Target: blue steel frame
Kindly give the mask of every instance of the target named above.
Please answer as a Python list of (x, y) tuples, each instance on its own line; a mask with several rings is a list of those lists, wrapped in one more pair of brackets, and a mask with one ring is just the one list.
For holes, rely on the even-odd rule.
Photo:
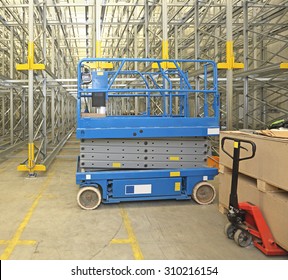
[[(217, 83), (217, 68), (215, 62), (207, 60), (179, 60), (133, 59), (122, 58), (112, 59), (105, 59), (88, 58), (80, 60), (78, 64), (77, 126), (76, 136), (81, 139), (110, 138), (151, 138), (182, 137), (211, 136), (219, 134), (219, 97)], [(201, 168), (170, 169), (152, 170), (98, 170), (81, 172), (78, 159), (76, 182), (80, 187), (93, 186), (102, 190), (102, 203), (117, 203), (123, 201), (174, 199), (181, 200), (191, 199), (193, 189), (197, 183), (213, 179), (218, 173), (218, 169), (205, 167)], [(81, 98), (92, 97), (93, 92), (105, 92), (107, 100), (112, 97), (128, 97), (143, 96), (148, 98), (147, 112), (143, 115), (131, 116), (107, 116), (103, 118), (87, 117), (81, 117)], [(106, 89), (84, 88), (81, 84), (81, 66), (87, 63), (96, 63), (98, 62), (111, 62), (121, 64), (116, 71), (108, 71), (108, 84)], [(203, 80), (203, 89), (193, 89), (189, 82), (187, 73), (181, 70), (179, 64), (184, 63), (204, 63)], [(141, 76), (146, 87), (137, 89), (133, 88), (126, 89), (112, 88), (113, 84), (117, 77), (123, 74), (131, 75), (136, 74)], [(189, 117), (187, 93), (204, 93), (204, 117)], [(168, 97), (170, 102), (168, 113), (165, 107), (161, 116), (150, 115), (149, 104), (152, 93), (153, 96)], [(159, 69), (154, 72), (141, 72), (133, 70), (122, 70), (125, 63), (135, 63), (133, 62), (149, 63), (156, 63)], [(151, 193), (145, 194), (125, 194), (126, 185), (151, 184), (152, 188)], [(172, 97), (175, 92), (178, 97), (182, 96), (179, 114), (176, 116), (172, 114)], [(168, 74), (176, 74), (180, 76), (180, 88), (174, 89)], [(165, 80), (168, 88), (159, 86), (154, 78), (155, 73), (163, 76), (163, 85)], [(209, 117), (208, 106), (208, 94), (213, 94), (213, 102), (212, 106), (214, 114)], [(175, 64), (175, 69), (169, 70), (162, 69), (162, 62), (169, 62)], [(156, 88), (150, 89), (146, 77), (150, 78)], [(212, 81), (212, 86), (208, 87), (208, 70)], [(175, 183), (179, 184), (175, 188)]]
[[(78, 85), (77, 108), (77, 127), (76, 136), (81, 139), (98, 138), (140, 138), (173, 137), (212, 136), (219, 134), (219, 98), (217, 82), (217, 67), (215, 61), (205, 60), (170, 60), (118, 58), (108, 59), (84, 58), (78, 64)], [(92, 97), (92, 93), (105, 92), (107, 101), (112, 97), (147, 97), (147, 114), (130, 116), (106, 116), (105, 118), (85, 117), (81, 117), (81, 98), (87, 98)], [(119, 64), (116, 70), (108, 71), (108, 81), (107, 88), (103, 89), (91, 88), (85, 88), (81, 86), (81, 67), (87, 63), (112, 62), (114, 65)], [(194, 89), (189, 82), (187, 75), (180, 67), (180, 63), (187, 63), (194, 65), (197, 63), (204, 66), (203, 75), (203, 89)], [(142, 77), (145, 88), (112, 88), (117, 77), (121, 75), (132, 75), (136, 74)], [(188, 94), (204, 93), (204, 116), (200, 117), (189, 117)], [(151, 115), (150, 109), (150, 99), (153, 97), (160, 96), (169, 98), (169, 111), (165, 106), (165, 102), (163, 102), (164, 113), (160, 116)], [(124, 65), (135, 62), (151, 64), (154, 63), (158, 64), (158, 70), (151, 72), (143, 72), (132, 70), (122, 70)], [(177, 97), (183, 97), (182, 103), (182, 113), (176, 116), (172, 114), (172, 99), (177, 92)], [(176, 73), (180, 79), (181, 88), (174, 88), (168, 75)], [(213, 95), (213, 115), (209, 117), (208, 108), (208, 95)], [(158, 85), (152, 76), (159, 73), (163, 78), (163, 86), (165, 80), (166, 87)], [(175, 64), (175, 69), (169, 70), (165, 70), (160, 66), (166, 62)], [(149, 88), (147, 80), (148, 75), (156, 88)], [(210, 87), (208, 85), (208, 70), (211, 78)]]

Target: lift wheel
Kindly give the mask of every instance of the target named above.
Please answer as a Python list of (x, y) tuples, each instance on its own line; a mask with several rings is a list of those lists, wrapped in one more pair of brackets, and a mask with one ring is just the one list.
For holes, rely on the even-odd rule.
[(77, 200), (78, 204), (82, 209), (87, 210), (93, 210), (97, 208), (100, 204), (102, 199), (101, 192), (97, 187), (89, 186), (88, 187), (84, 187), (80, 188), (80, 189), (77, 196)]
[(214, 186), (207, 182), (201, 182), (197, 184), (196, 185), (193, 190), (192, 197), (196, 202), (202, 205), (204, 205), (209, 204), (213, 202), (216, 196), (216, 192)]

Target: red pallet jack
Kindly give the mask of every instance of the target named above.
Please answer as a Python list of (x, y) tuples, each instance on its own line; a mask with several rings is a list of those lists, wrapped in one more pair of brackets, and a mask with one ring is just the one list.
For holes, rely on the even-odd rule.
[[(223, 137), (221, 141), (221, 147), (224, 153), (226, 153), (233, 161), (232, 173), (231, 190), (229, 204), (229, 210), (227, 216), (229, 221), (225, 227), (225, 233), (228, 238), (233, 240), (241, 247), (247, 247), (253, 241), (254, 246), (261, 250), (265, 255), (274, 256), (287, 255), (288, 252), (277, 245), (269, 228), (259, 208), (255, 205), (249, 202), (244, 202), (238, 203), (238, 198), (237, 191), (238, 185), (239, 163), (241, 161), (250, 159), (254, 157), (256, 152), (256, 147), (255, 143), (251, 141), (238, 139), (229, 137)], [(225, 141), (233, 141), (234, 148), (232, 156), (225, 148)], [(246, 150), (249, 154), (248, 156), (240, 158), (240, 150), (241, 148)]]

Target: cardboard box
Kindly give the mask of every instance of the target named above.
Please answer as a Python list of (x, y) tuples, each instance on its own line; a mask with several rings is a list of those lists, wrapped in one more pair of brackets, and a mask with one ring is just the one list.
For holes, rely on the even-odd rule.
[(288, 251), (288, 214), (287, 216), (288, 210), (288, 192), (281, 192), (283, 193), (275, 192), (270, 192), (266, 193), (262, 193), (260, 203), (260, 208), (272, 233), (277, 244), (284, 248), (284, 249)]
[[(248, 201), (256, 205), (259, 205), (260, 199), (260, 193), (258, 189), (257, 188), (257, 181), (254, 179), (245, 175), (241, 174), (239, 174), (238, 181), (238, 200), (239, 202), (244, 201)], [(231, 190), (231, 185), (232, 173), (230, 172), (226, 172), (224, 173), (219, 173), (218, 178), (219, 176), (219, 204), (223, 206), (228, 209), (229, 203), (229, 198)]]
[[(257, 187), (257, 180), (242, 174), (239, 174), (238, 185), (238, 198), (239, 202), (243, 202), (247, 201), (257, 205), (260, 209), (275, 239), (276, 243), (288, 251), (288, 204), (288, 192), (284, 191), (280, 192), (264, 192), (260, 191)], [(223, 172), (225, 173), (219, 173), (219, 210), (224, 208), (228, 209), (231, 186), (232, 172)], [(224, 169), (226, 171), (229, 169)]]
[[(284, 138), (271, 137), (236, 131), (223, 132), (220, 133), (220, 142), (224, 136), (253, 141), (256, 145), (256, 154), (254, 158), (245, 161), (241, 161), (239, 167), (239, 172), (259, 180), (266, 182), (275, 187), (288, 191), (288, 175), (286, 169), (287, 169), (288, 149), (288, 139)], [(222, 151), (220, 146), (220, 164), (230, 168), (232, 168), (232, 159)], [(230, 154), (233, 154), (233, 141), (227, 140), (224, 147)], [(251, 151), (251, 146), (244, 144), (242, 145), (249, 150), (241, 149), (240, 154), (241, 157), (246, 157)]]

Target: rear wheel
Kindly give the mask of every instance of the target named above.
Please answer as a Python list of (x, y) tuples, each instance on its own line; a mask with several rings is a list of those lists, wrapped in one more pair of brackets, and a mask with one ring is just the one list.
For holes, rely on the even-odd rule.
[(225, 226), (224, 231), (225, 235), (230, 239), (233, 239), (234, 237), (234, 233), (235, 235), (236, 228), (232, 223), (228, 222)]
[(216, 192), (214, 186), (209, 183), (205, 182), (201, 182), (197, 184), (196, 185), (193, 190), (192, 197), (196, 202), (202, 205), (204, 205), (209, 204), (213, 202), (216, 196)]
[(240, 229), (239, 229), (235, 232), (234, 236), (234, 240), (238, 246), (239, 245), (241, 247), (246, 247), (250, 245), (252, 241), (252, 236), (248, 231)]
[(78, 204), (82, 209), (87, 210), (93, 210), (97, 208), (100, 204), (102, 199), (101, 192), (98, 188), (90, 186), (88, 187), (82, 187), (79, 191), (77, 195), (77, 200)]

